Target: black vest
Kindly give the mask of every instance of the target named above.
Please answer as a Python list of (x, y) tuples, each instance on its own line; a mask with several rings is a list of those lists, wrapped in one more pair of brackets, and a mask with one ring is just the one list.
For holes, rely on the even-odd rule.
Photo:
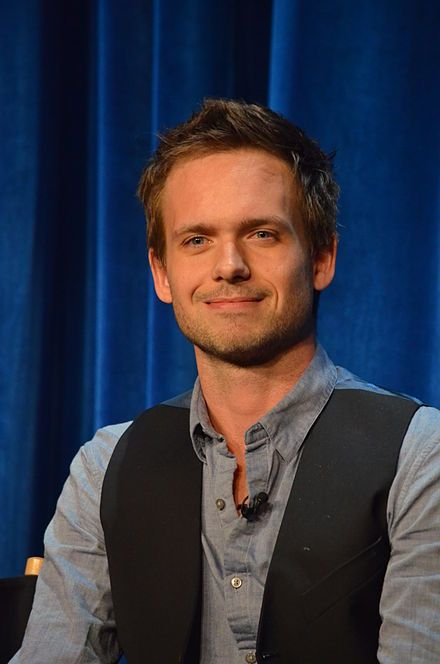
[[(379, 602), (384, 574), (389, 557), (386, 514), (387, 497), (395, 472), (402, 439), (418, 405), (403, 397), (356, 390), (335, 390), (306, 438), (300, 462), (275, 547), (266, 582), (257, 641), (257, 662), (280, 664), (376, 664), (379, 626)], [(201, 562), (200, 522), (202, 479), (202, 465), (190, 445), (188, 409), (160, 405), (142, 413), (119, 440), (106, 472), (101, 499), (101, 517), (105, 538), (118, 637), (129, 664), (195, 664), (198, 660), (200, 616)]]

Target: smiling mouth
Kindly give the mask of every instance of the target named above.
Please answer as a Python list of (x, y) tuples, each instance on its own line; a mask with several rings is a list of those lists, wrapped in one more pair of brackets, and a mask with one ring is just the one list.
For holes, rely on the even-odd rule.
[(230, 298), (220, 297), (218, 298), (213, 298), (205, 301), (205, 303), (210, 305), (213, 304), (236, 304), (245, 303), (258, 302), (262, 300), (262, 297), (238, 297)]
[(206, 300), (205, 304), (211, 309), (222, 311), (242, 311), (255, 308), (262, 300), (264, 298), (246, 297), (240, 297), (236, 298), (215, 298), (210, 300)]
[(196, 292), (194, 296), (194, 300), (208, 305), (226, 303), (224, 304), (254, 303), (259, 302), (272, 294), (268, 289), (262, 288), (239, 288), (237, 287), (233, 289), (232, 288), (216, 289)]

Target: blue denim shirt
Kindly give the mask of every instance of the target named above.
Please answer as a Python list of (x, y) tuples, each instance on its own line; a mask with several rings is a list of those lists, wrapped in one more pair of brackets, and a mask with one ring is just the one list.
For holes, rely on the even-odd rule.
[[(246, 432), (246, 468), (250, 497), (263, 490), (269, 494), (269, 505), (255, 522), (238, 517), (233, 499), (232, 482), (236, 463), (223, 438), (211, 426), (198, 380), (192, 393), (173, 400), (174, 404), (189, 405), (191, 434), (195, 453), (203, 462), (202, 530), (203, 560), (203, 590), (201, 664), (243, 664), (255, 661), (256, 637), (265, 581), (276, 538), (299, 461), (302, 442), (335, 388), (383, 391), (334, 366), (319, 346), (314, 359), (302, 377), (282, 401)], [(116, 443), (130, 423), (100, 429), (92, 440), (79, 450), (45, 536), (45, 561), (38, 581), (35, 602), (22, 648), (12, 661), (16, 664), (115, 663), (120, 656), (112, 605), (104, 541), (99, 515), (100, 492), (106, 468)], [(382, 664), (433, 664), (440, 661), (440, 520), (439, 497), (440, 461), (440, 411), (422, 406), (414, 416), (402, 445), (397, 473), (388, 498), (388, 526), (392, 552), (385, 579), (381, 602), (382, 623), (378, 660)]]

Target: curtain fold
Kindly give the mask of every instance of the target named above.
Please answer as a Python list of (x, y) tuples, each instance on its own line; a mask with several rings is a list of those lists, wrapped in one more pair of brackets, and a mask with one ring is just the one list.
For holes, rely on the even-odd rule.
[(3, 517), (0, 527), (0, 575), (20, 574), (26, 556), (41, 553), (43, 533), (75, 451), (101, 425), (132, 419), (141, 409), (190, 388), (196, 374), (192, 350), (177, 328), (170, 309), (156, 300), (148, 272), (143, 213), (135, 197), (138, 176), (156, 144), (156, 134), (186, 118), (205, 96), (241, 98), (270, 105), (301, 126), (328, 150), (336, 149), (336, 173), (341, 186), (339, 263), (336, 280), (320, 301), (319, 335), (333, 359), (372, 381), (421, 397), (425, 402), (440, 406), (440, 211), (439, 188), (440, 160), (439, 5), (415, 0), (393, 0), (353, 3), (348, 0), (228, 0), (175, 2), (170, 0), (87, 0), (18, 2), (2, 7), (0, 75), (2, 159), (0, 165), (1, 272), (0, 327), (0, 492)]

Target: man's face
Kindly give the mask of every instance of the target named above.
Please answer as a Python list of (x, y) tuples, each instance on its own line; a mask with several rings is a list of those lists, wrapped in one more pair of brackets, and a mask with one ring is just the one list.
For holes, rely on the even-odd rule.
[(213, 154), (183, 161), (175, 165), (168, 176), (162, 193), (161, 206), (166, 242), (165, 265), (150, 252), (150, 260), (157, 294), (162, 301), (172, 303), (177, 321), (183, 333), (196, 346), (196, 353), (204, 353), (234, 365), (245, 366), (266, 363), (313, 335), (313, 305), (314, 289), (321, 290), (332, 280), (334, 264), (334, 250), (312, 259), (304, 233), (293, 176), (283, 161), (263, 151), (245, 149)]

